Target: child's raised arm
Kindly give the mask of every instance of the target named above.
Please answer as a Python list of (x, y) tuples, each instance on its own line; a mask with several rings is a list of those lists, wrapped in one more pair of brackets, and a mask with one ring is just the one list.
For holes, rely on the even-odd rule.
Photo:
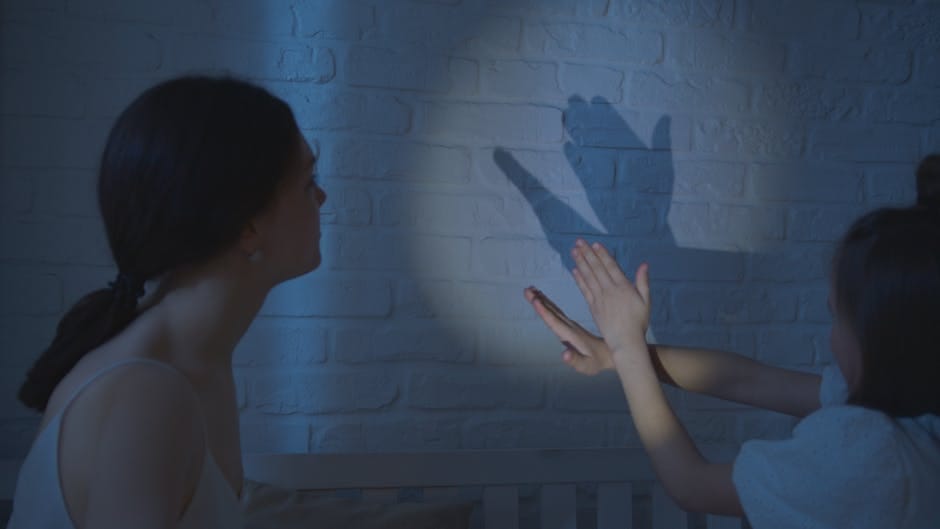
[(821, 379), (819, 375), (770, 366), (738, 354), (715, 350), (657, 345), (650, 345), (649, 349), (659, 380), (682, 389), (803, 418), (820, 407), (819, 392)]
[[(769, 366), (735, 353), (714, 350), (653, 344), (648, 346), (659, 380), (685, 390), (799, 417), (805, 416), (819, 408), (819, 395), (820, 379), (818, 375)], [(531, 286), (524, 291), (527, 299), (545, 323), (567, 348), (562, 359), (577, 371), (589, 375), (613, 368), (609, 349), (604, 341), (572, 320), (544, 294)]]

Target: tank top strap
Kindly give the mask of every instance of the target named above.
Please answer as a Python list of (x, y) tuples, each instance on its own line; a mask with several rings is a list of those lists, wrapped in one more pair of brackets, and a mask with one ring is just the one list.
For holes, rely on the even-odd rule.
[(157, 360), (146, 358), (131, 358), (119, 361), (104, 367), (100, 369), (82, 383), (72, 392), (64, 403), (59, 414), (61, 416), (70, 407), (73, 400), (77, 398), (79, 394), (94, 382), (106, 374), (117, 368), (131, 364), (146, 364), (158, 366), (168, 370), (185, 379), (188, 387), (195, 391), (190, 381), (181, 371), (169, 364)]

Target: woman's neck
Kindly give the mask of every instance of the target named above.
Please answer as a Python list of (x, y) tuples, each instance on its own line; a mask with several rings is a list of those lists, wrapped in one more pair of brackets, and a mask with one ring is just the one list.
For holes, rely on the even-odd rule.
[(195, 376), (219, 372), (220, 367), (230, 371), (233, 350), (259, 311), (271, 287), (239, 266), (217, 266), (212, 264), (175, 272), (162, 280), (152, 298), (145, 300), (138, 322), (153, 322), (159, 334), (161, 345), (159, 349), (167, 361)]

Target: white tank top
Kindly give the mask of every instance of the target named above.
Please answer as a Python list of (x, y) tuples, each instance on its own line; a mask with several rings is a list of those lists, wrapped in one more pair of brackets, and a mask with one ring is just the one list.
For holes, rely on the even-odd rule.
[[(71, 395), (62, 409), (47, 425), (34, 442), (19, 472), (14, 498), (12, 515), (6, 529), (76, 529), (66, 507), (59, 474), (58, 447), (62, 417), (78, 394), (102, 375), (120, 366), (140, 362), (161, 366), (183, 376), (180, 372), (168, 364), (148, 359), (130, 359), (109, 366), (97, 372)], [(178, 529), (227, 529), (243, 527), (244, 523), (238, 498), (207, 448), (198, 482), (191, 500), (178, 524)]]

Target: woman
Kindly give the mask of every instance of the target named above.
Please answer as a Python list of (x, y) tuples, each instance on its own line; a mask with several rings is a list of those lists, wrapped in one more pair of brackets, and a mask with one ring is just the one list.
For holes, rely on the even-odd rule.
[[(61, 320), (54, 340), (29, 371), (19, 399), (44, 414), (40, 430), (20, 472), (9, 528), (104, 528), (235, 527), (242, 525), (238, 502), (242, 478), (237, 407), (231, 363), (233, 350), (274, 285), (315, 269), (321, 263), (319, 209), (327, 197), (313, 177), (315, 159), (286, 104), (259, 87), (231, 79), (188, 77), (167, 81), (144, 92), (118, 117), (102, 156), (98, 183), (99, 203), (118, 275), (108, 288), (87, 294)], [(145, 282), (154, 282), (155, 290), (142, 299)]]

